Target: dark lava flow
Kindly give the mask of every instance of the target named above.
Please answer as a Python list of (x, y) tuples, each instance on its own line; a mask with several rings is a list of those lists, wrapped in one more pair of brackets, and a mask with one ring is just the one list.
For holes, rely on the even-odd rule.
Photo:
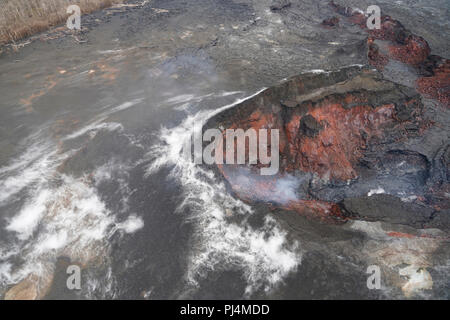
[[(386, 71), (384, 74), (389, 78), (393, 78), (401, 83), (407, 79), (402, 79), (395, 75), (395, 69), (409, 68), (415, 80), (417, 89), (420, 93), (424, 94), (439, 101), (445, 106), (450, 107), (450, 60), (437, 55), (432, 55), (430, 46), (424, 38), (413, 33), (405, 28), (400, 21), (394, 19), (387, 15), (382, 15), (381, 20), (381, 28), (370, 30), (367, 28), (365, 15), (348, 7), (341, 6), (331, 1), (330, 4), (338, 13), (368, 32), (369, 36), (367, 42), (369, 63), (381, 71)], [(329, 20), (325, 20), (324, 25), (330, 25)], [(334, 27), (338, 18), (334, 17)]]

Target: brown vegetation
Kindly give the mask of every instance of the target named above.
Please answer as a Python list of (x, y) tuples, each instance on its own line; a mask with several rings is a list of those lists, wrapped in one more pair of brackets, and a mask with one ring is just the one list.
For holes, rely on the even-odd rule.
[(126, 2), (123, 0), (0, 0), (0, 45), (18, 40), (57, 25), (65, 22), (69, 15), (66, 12), (68, 5), (79, 5), (83, 14), (92, 12), (96, 10), (110, 6), (117, 3)]

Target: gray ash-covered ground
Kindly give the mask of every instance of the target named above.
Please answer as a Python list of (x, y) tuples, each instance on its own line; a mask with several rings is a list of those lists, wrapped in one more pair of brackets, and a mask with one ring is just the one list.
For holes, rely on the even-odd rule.
[[(214, 0), (185, 1), (159, 0), (132, 7), (107, 9), (82, 18), (83, 31), (74, 35), (63, 29), (50, 31), (11, 46), (4, 47), (0, 57), (0, 296), (8, 298), (122, 298), (155, 299), (198, 298), (357, 298), (450, 298), (448, 224), (449, 109), (438, 85), (448, 79), (445, 63), (449, 47), (448, 30), (449, 5), (447, 1), (378, 1), (383, 13), (401, 22), (408, 31), (427, 40), (433, 57), (412, 67), (403, 61), (383, 58), (393, 44), (402, 53), (400, 45), (380, 38), (368, 42), (369, 33), (347, 16), (340, 14), (328, 1)], [(398, 88), (418, 102), (409, 108), (397, 103), (392, 112), (404, 130), (397, 128), (376, 144), (381, 150), (366, 150), (358, 160), (366, 176), (355, 183), (331, 186), (316, 179), (316, 188), (309, 190), (310, 199), (336, 203), (349, 219), (335, 224), (305, 217), (293, 210), (240, 198), (216, 170), (191, 164), (179, 154), (194, 125), (207, 120), (264, 89), (280, 85), (288, 78), (302, 74), (315, 79), (352, 65), (363, 65), (366, 71), (378, 67), (384, 80), (395, 86), (380, 104), (398, 100)], [(65, 286), (65, 269), (70, 263), (82, 266), (82, 290), (70, 292)], [(368, 290), (366, 269), (377, 264), (382, 270), (382, 290)], [(300, 129), (307, 136), (314, 137), (325, 129), (306, 117)], [(337, 5), (365, 10), (370, 1), (335, 1)], [(424, 90), (429, 83), (433, 90)]]

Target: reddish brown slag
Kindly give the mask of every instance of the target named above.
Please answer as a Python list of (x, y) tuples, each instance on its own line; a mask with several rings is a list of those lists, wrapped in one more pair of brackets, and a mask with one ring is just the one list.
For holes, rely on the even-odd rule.
[[(330, 4), (337, 12), (349, 18), (348, 21), (358, 25), (370, 34), (368, 41), (368, 53), (369, 63), (381, 71), (382, 71), (391, 58), (414, 67), (418, 70), (422, 69), (430, 58), (431, 50), (425, 39), (410, 32), (398, 21), (393, 19), (389, 16), (381, 16), (381, 29), (369, 30), (366, 25), (367, 18), (362, 14), (347, 7), (340, 6), (331, 1)], [(432, 75), (419, 78), (417, 82), (417, 90), (421, 93), (440, 102), (446, 107), (450, 107), (450, 85), (449, 60), (439, 57), (443, 63), (430, 70)], [(375, 39), (380, 40), (389, 41), (388, 52), (383, 55), (374, 44)]]
[[(326, 179), (346, 181), (357, 177), (355, 165), (362, 156), (371, 138), (383, 136), (382, 128), (386, 123), (394, 122), (394, 104), (381, 105), (375, 108), (367, 105), (367, 99), (362, 95), (345, 94), (340, 104), (338, 98), (324, 99), (319, 103), (306, 105), (307, 111), (302, 114), (299, 107), (294, 109), (288, 120), (282, 120), (272, 114), (267, 114), (258, 109), (254, 111), (248, 118), (235, 122), (230, 129), (240, 128), (247, 130), (251, 128), (256, 130), (263, 129), (278, 128), (280, 132), (280, 174), (262, 179), (247, 177), (252, 182), (242, 185), (230, 177), (224, 169), (222, 164), (217, 166), (231, 186), (234, 192), (242, 199), (248, 202), (269, 200), (276, 189), (277, 180), (289, 173), (297, 171), (316, 173), (322, 178)], [(318, 218), (329, 223), (338, 223), (346, 220), (337, 204), (323, 201), (302, 199), (276, 205), (277, 207), (289, 210), (293, 210), (304, 216)], [(307, 115), (311, 116), (323, 126), (319, 133), (312, 137), (302, 134), (300, 127), (301, 119)], [(344, 108), (350, 104), (354, 105), (350, 108)]]
[(444, 105), (450, 108), (450, 59), (442, 59), (442, 64), (433, 69), (434, 75), (430, 77), (422, 77), (417, 80), (417, 85), (418, 91), (425, 95), (429, 96), (438, 100)]
[(414, 35), (410, 35), (406, 40), (404, 45), (400, 44), (396, 44), (389, 46), (389, 56), (394, 59), (413, 66), (418, 66), (424, 62), (430, 54), (431, 50), (428, 45), (428, 43), (422, 38)]
[[(380, 126), (393, 118), (394, 104), (381, 106), (374, 109), (368, 106), (361, 105), (346, 109), (340, 104), (332, 104), (325, 101), (320, 105), (310, 110), (309, 114), (325, 126), (316, 137), (300, 136), (298, 128), (299, 121), (302, 118), (298, 116), (294, 117), (288, 125), (289, 144), (291, 153), (295, 158), (295, 164), (287, 168), (290, 172), (299, 169), (303, 171), (316, 173), (322, 178), (328, 178), (338, 180), (347, 180), (356, 178), (357, 174), (354, 169), (354, 164), (360, 159), (369, 139), (374, 136), (381, 136)], [(345, 98), (352, 99), (351, 94)]]

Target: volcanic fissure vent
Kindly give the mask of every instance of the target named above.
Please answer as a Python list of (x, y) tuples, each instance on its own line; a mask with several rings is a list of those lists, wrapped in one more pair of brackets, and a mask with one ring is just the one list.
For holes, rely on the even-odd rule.
[[(445, 168), (432, 168), (429, 157), (408, 148), (409, 141), (425, 134), (430, 123), (424, 116), (424, 105), (420, 95), (413, 89), (385, 80), (377, 70), (354, 66), (334, 72), (310, 73), (294, 77), (264, 91), (252, 98), (211, 118), (204, 128), (241, 129), (266, 129), (268, 134), (274, 129), (279, 129), (280, 169), (274, 176), (263, 176), (258, 173), (262, 163), (240, 165), (218, 164), (218, 170), (238, 197), (248, 202), (261, 202), (277, 208), (296, 211), (304, 216), (318, 218), (323, 221), (337, 223), (356, 218), (377, 218), (365, 216), (346, 207), (353, 200), (378, 194), (383, 203), (387, 201), (402, 206), (418, 205), (402, 201), (401, 198), (422, 199), (430, 191), (430, 184), (445, 187), (446, 183), (432, 174)], [(419, 210), (417, 220), (426, 223), (435, 210)], [(434, 203), (425, 201), (419, 205), (431, 207)]]

